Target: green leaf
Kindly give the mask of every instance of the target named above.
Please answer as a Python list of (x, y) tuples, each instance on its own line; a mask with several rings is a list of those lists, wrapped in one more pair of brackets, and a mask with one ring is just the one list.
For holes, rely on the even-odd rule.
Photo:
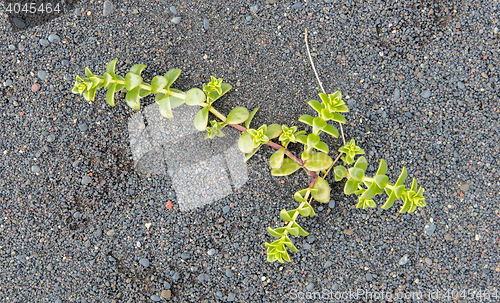
[(130, 70), (130, 73), (136, 74), (136, 75), (140, 76), (144, 68), (146, 68), (146, 65), (140, 64), (135, 64), (137, 65), (133, 65)]
[(93, 77), (93, 75), (89, 68), (90, 67), (86, 67), (85, 69), (85, 73), (88, 78)]
[(330, 119), (337, 122), (344, 124), (346, 123), (346, 119), (345, 118), (342, 114), (338, 113), (332, 113), (333, 115), (332, 119), (331, 117)]
[(284, 243), (290, 250), (294, 252), (298, 252), (298, 250), (290, 240)]
[(376, 195), (376, 192), (378, 188), (376, 183), (374, 181), (369, 187), (360, 197), (360, 199), (370, 199)]
[(375, 200), (370, 199), (366, 201), (368, 205), (368, 207), (372, 208), (376, 208), (377, 206), (375, 202), (373, 201)]
[(294, 221), (291, 219), (293, 218), (289, 216), (288, 212), (284, 209), (283, 208), (280, 212), (280, 216), (283, 220), (288, 221)]
[(400, 198), (403, 194), (405, 189), (405, 186), (403, 185), (399, 185), (401, 186), (396, 186), (394, 189), (394, 193), (396, 197), (396, 198)]
[(152, 93), (148, 90), (140, 88), (139, 90), (139, 94), (140, 98), (143, 98), (151, 94)]
[[(260, 148), (260, 144), (258, 147), (254, 148), (254, 150), (252, 152), (248, 153), (246, 153), (244, 158), (244, 162), (248, 161), (259, 149)], [(252, 144), (253, 146), (253, 141)]]
[(113, 79), (112, 75), (106, 72), (103, 76), (104, 76), (104, 87), (107, 87)]
[(300, 165), (289, 158), (285, 158), (281, 167), (277, 169), (272, 168), (271, 173), (274, 176), (284, 176), (289, 175), (293, 173), (298, 170), (301, 166)]
[(387, 164), (384, 159), (381, 159), (378, 169), (376, 173), (376, 175), (382, 175), (386, 174), (387, 170), (388, 169)]
[(265, 135), (270, 139), (272, 139), (278, 137), (282, 132), (282, 128), (280, 125), (276, 124), (272, 124), (268, 126), (267, 127), (267, 131), (266, 129)]
[(316, 134), (312, 133), (307, 136), (307, 145), (310, 147), (314, 147), (320, 140), (319, 136)]
[(344, 193), (347, 195), (352, 194), (357, 190), (358, 186), (359, 183), (355, 180), (351, 178), (346, 182), (344, 189)]
[(347, 169), (343, 166), (341, 165), (334, 167), (335, 181), (337, 181), (337, 182), (341, 180), (347, 176)]
[(248, 110), (244, 107), (235, 107), (228, 115), (226, 121), (227, 124), (239, 124), (246, 121), (248, 119), (249, 115), (249, 114)]
[(314, 147), (314, 148), (327, 154), (329, 153), (329, 149), (328, 145), (324, 142), (321, 142), (321, 141), (317, 143)]
[(208, 120), (208, 116), (209, 108), (207, 107), (203, 107), (196, 115), (194, 121), (194, 125), (197, 130), (201, 131), (205, 131), (206, 129), (207, 124)]
[(283, 163), (284, 159), (284, 154), (285, 150), (283, 147), (281, 148), (275, 152), (273, 154), (270, 158), (270, 164), (271, 168), (277, 169), (281, 167)]
[(115, 88), (116, 85), (117, 84), (113, 83), (109, 85), (106, 95), (106, 99), (107, 103), (111, 106), (115, 106), (114, 98)]
[(336, 138), (338, 138), (339, 134), (339, 133), (338, 129), (334, 126), (329, 124), (327, 124), (327, 126), (323, 128), (323, 131)]
[(283, 233), (279, 233), (272, 229), (273, 228), (268, 227), (267, 229), (270, 235), (277, 238), (281, 238), (281, 237), (285, 235)]
[(407, 211), (411, 206), (412, 204), (410, 200), (406, 200), (404, 204), (400, 210), (399, 213), (403, 213)]
[(168, 83), (165, 88), (169, 89), (171, 85), (175, 82), (181, 73), (181, 70), (179, 69), (172, 69), (168, 71), (164, 76), (168, 81)]
[(118, 60), (117, 59), (113, 59), (115, 60), (110, 61), (107, 66), (106, 71), (106, 72), (112, 76), (115, 76), (115, 70), (116, 64)]
[[(175, 108), (180, 106), (180, 105), (184, 104), (185, 100), (177, 97), (171, 96), (170, 95), (171, 108)], [(185, 95), (185, 93), (179, 90), (172, 88), (170, 88), (171, 91), (177, 93)]]
[(405, 181), (407, 177), (408, 173), (407, 174), (407, 170), (404, 166), (402, 170), (402, 171), (395, 184), (395, 186), (398, 186), (404, 184)]
[(321, 111), (324, 107), (325, 106), (316, 100), (312, 100), (307, 103), (315, 110), (319, 113), (321, 113)]
[(252, 153), (252, 152), (254, 149), (253, 140), (251, 135), (246, 131), (244, 132), (243, 132), (238, 141), (238, 146), (241, 151), (245, 153)]
[(141, 76), (131, 72), (128, 72), (125, 78), (125, 88), (129, 91), (137, 87), (142, 83), (143, 79)]
[(349, 168), (349, 172), (353, 179), (359, 182), (361, 182), (364, 176), (364, 171), (362, 169), (354, 167), (350, 167), (352, 168)]
[(170, 96), (169, 98), (168, 96), (156, 102), (159, 104), (159, 108), (160, 114), (164, 117), (169, 118), (173, 118), (173, 115), (171, 107), (171, 103)]
[(93, 101), (94, 101), (96, 92), (97, 91), (97, 87), (92, 88), (89, 92), (89, 99)]
[(327, 181), (320, 177), (318, 177), (315, 182), (312, 188), (318, 190), (314, 192), (311, 192), (312, 196), (316, 201), (325, 203), (330, 201), (330, 187)]
[[(384, 209), (389, 209), (394, 203), (397, 199), (397, 198), (394, 192), (391, 192), (389, 195), (388, 199), (386, 201), (382, 206), (381, 208)], [(387, 192), (387, 187), (386, 190)]]
[(320, 117), (315, 117), (313, 120), (313, 128), (320, 130), (321, 130), (327, 126), (327, 124), (325, 120)]
[(156, 76), (152, 79), (151, 84), (151, 93), (155, 94), (157, 93), (165, 87), (168, 83), (168, 79), (162, 76)]
[(139, 110), (140, 108), (140, 104), (139, 87), (135, 87), (135, 88), (126, 93), (126, 102), (129, 107), (135, 110)]
[(232, 89), (232, 86), (230, 84), (226, 83), (222, 83), (221, 85), (221, 89), (222, 93), (220, 94), (219, 98), (223, 96), (225, 94), (230, 90)]
[(259, 107), (255, 107), (257, 108), (254, 108), (250, 114), (248, 119), (245, 122), (245, 128), (247, 128), (248, 129), (253, 118), (259, 109)]
[(364, 171), (366, 170), (368, 165), (367, 166), (367, 161), (365, 157), (364, 156), (360, 156), (362, 157), (359, 157), (354, 166), (354, 167), (362, 169)]
[(298, 192), (300, 191), (294, 193), (294, 199), (298, 202), (306, 202), (306, 201), (303, 196)]
[(311, 126), (313, 125), (314, 118), (311, 116), (306, 114), (299, 117), (298, 121), (299, 120), (301, 122)]
[(203, 91), (198, 88), (192, 88), (186, 93), (185, 100), (186, 104), (192, 106), (197, 105), (205, 101), (206, 99), (206, 97)]
[(376, 175), (374, 178), (374, 180), (378, 187), (382, 189), (387, 185), (388, 181), (388, 177), (385, 175)]
[(302, 236), (307, 236), (310, 234), (307, 232), (300, 226), (295, 222), (294, 222), (292, 226), (296, 228), (298, 228), (299, 232), (299, 235)]
[(333, 161), (330, 156), (322, 152), (318, 152), (316, 153), (311, 153), (309, 157), (309, 158), (304, 165), (306, 168), (312, 171), (320, 171), (328, 169), (333, 163)]
[(298, 135), (297, 137), (296, 135), (296, 139), (299, 143), (306, 144), (307, 142), (307, 136), (305, 135)]
[(299, 234), (299, 228), (297, 227), (287, 227), (287, 231), (291, 234), (295, 236), (298, 236)]

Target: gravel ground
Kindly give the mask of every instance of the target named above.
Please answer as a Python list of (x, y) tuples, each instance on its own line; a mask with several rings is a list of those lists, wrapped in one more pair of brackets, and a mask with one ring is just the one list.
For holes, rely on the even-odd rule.
[[(73, 4), (75, 8), (44, 24), (15, 31), (3, 13), (0, 19), (0, 204), (0, 297), (2, 302), (150, 302), (167, 299), (176, 302), (266, 302), (327, 301), (320, 293), (344, 296), (345, 301), (379, 302), (385, 300), (360, 296), (348, 298), (346, 292), (423, 294), (423, 301), (448, 302), (452, 291), (460, 293), (459, 301), (474, 302), (471, 296), (483, 290), (500, 291), (499, 226), (499, 87), (499, 1), (284, 1), (280, 0), (199, 2), (176, 1), (114, 1), (114, 5), (92, 0)], [(272, 178), (266, 161), (272, 152), (267, 148), (249, 161), (248, 182), (235, 193), (202, 208), (181, 213), (169, 176), (141, 175), (134, 170), (127, 125), (134, 112), (126, 106), (122, 95), (114, 109), (108, 106), (101, 91), (92, 105), (70, 91), (75, 77), (87, 67), (101, 74), (110, 60), (119, 59), (118, 70), (123, 76), (134, 63), (146, 63), (145, 80), (175, 67), (184, 70), (175, 87), (184, 90), (207, 81), (210, 75), (222, 77), (235, 88), (216, 105), (225, 114), (234, 106), (261, 107), (254, 124), (275, 122), (299, 125), (297, 118), (305, 112), (313, 114), (305, 102), (317, 97), (317, 83), (308, 61), (303, 40), (307, 27), (313, 56), (327, 92), (342, 91), (351, 110), (345, 130), (347, 139), (355, 138), (364, 149), (372, 171), (383, 157), (395, 178), (404, 165), (426, 190), (427, 206), (410, 215), (397, 213), (400, 203), (390, 210), (357, 210), (355, 197), (342, 195), (342, 184), (333, 184), (332, 203), (314, 205), (318, 216), (299, 221), (312, 236), (294, 239), (301, 252), (291, 254), (293, 264), (266, 263), (264, 242), (272, 240), (264, 229), (280, 225), (279, 210), (295, 206), (291, 194), (308, 183), (304, 173), (281, 178)], [(338, 148), (341, 140), (331, 141), (331, 151)], [(444, 297), (429, 297), (429, 293), (439, 290)], [(154, 103), (150, 97), (143, 99), (143, 105)]]

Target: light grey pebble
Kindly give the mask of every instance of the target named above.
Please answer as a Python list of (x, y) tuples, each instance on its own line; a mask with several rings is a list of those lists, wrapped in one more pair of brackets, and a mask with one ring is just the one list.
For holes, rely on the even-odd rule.
[(396, 88), (393, 93), (393, 97), (395, 101), (399, 101), (400, 99), (400, 89), (398, 88)]
[(50, 143), (55, 141), (55, 139), (56, 139), (54, 134), (52, 134), (47, 137), (47, 142), (51, 142)]
[(230, 211), (230, 207), (228, 206), (224, 206), (223, 209), (223, 213), (225, 214), (229, 212)]
[(303, 246), (304, 249), (307, 250), (311, 249), (311, 245), (307, 244), (309, 243), (304, 243)]
[(357, 102), (356, 101), (355, 99), (349, 99), (347, 102), (349, 108), (351, 109), (355, 107)]
[(60, 39), (58, 35), (54, 34), (50, 34), (48, 37), (48, 41), (52, 43), (59, 43), (60, 41)]
[(323, 206), (319, 206), (317, 210), (320, 212), (324, 210), (324, 207)]
[(170, 6), (170, 8), (169, 8), (171, 12), (175, 15), (177, 14), (177, 11), (175, 7), (174, 6)]
[(398, 264), (401, 266), (407, 264), (409, 260), (408, 258), (408, 254), (406, 254), (400, 259)]
[(80, 8), (75, 8), (74, 15), (76, 16), (80, 16), (81, 14)]
[(5, 86), (9, 86), (13, 84), (13, 81), (10, 79), (9, 79), (5, 81)]
[(310, 236), (307, 236), (307, 240), (309, 243), (313, 243), (316, 239), (316, 237), (312, 235), (308, 235)]
[(292, 7), (297, 10), (301, 9), (303, 5), (302, 2), (296, 2)]
[(430, 90), (426, 90), (421, 93), (421, 97), (426, 98), (426, 99), (430, 97), (431, 96), (431, 92)]
[(113, 229), (108, 230), (106, 233), (108, 236), (114, 236), (115, 234), (115, 230)]
[(427, 236), (431, 236), (434, 232), (436, 228), (436, 225), (432, 222), (430, 222), (426, 224), (424, 228), (424, 232)]
[(94, 233), (94, 234), (96, 238), (100, 238), (102, 235), (102, 229), (98, 228)]
[(252, 19), (252, 16), (248, 15), (247, 17), (246, 15), (246, 20), (248, 21), (252, 21), (253, 17)]
[(79, 166), (80, 162), (79, 160), (75, 160), (72, 164), (73, 167), (76, 168)]
[(87, 175), (86, 175), (82, 178), (81, 183), (84, 185), (90, 184), (92, 181), (92, 179)]
[(328, 205), (330, 209), (331, 207), (331, 209), (335, 208), (336, 204), (334, 200), (330, 200)]
[(205, 281), (205, 276), (204, 274), (200, 274), (197, 278), (200, 283), (204, 283)]
[(40, 45), (45, 46), (43, 47), (50, 45), (50, 42), (48, 40), (44, 39), (40, 39), (39, 41)]
[(190, 258), (190, 254), (186, 253), (182, 253), (181, 256), (182, 259), (185, 260), (189, 259)]
[(218, 291), (217, 290), (216, 295), (218, 298), (222, 298), (223, 296), (222, 292)]
[(216, 254), (217, 252), (217, 250), (216, 250), (212, 248), (213, 249), (208, 250), (207, 254), (211, 256)]
[(306, 287), (307, 292), (308, 291), (312, 291), (314, 288), (314, 283), (310, 282), (309, 282)]
[(17, 18), (13, 18), (12, 21), (16, 27), (20, 29), (24, 29), (25, 28), (25, 24), (22, 19)]
[(108, 0), (107, 0), (104, 2), (103, 9), (103, 16), (105, 16), (105, 17), (111, 14), (114, 9), (114, 6), (112, 2)]
[(164, 282), (164, 286), (163, 284), (165, 290), (169, 290), (171, 287), (170, 283), (166, 282)]
[(54, 302), (57, 303), (62, 303), (62, 300), (58, 299)]
[(257, 13), (259, 12), (259, 7), (258, 5), (254, 5), (250, 7), (250, 11), (256, 14)]
[(78, 125), (78, 128), (83, 132), (87, 130), (88, 129), (89, 129), (88, 125), (86, 123), (82, 123)]
[(178, 280), (180, 276), (178, 272), (175, 272), (172, 277), (173, 280)]
[(465, 88), (465, 84), (462, 82), (458, 82), (458, 86), (460, 89), (464, 89)]
[(432, 265), (432, 260), (429, 258), (425, 258), (425, 263), (428, 265)]
[(366, 281), (368, 281), (368, 282), (373, 280), (373, 276), (369, 273), (367, 273), (365, 277)]
[(156, 295), (152, 295), (150, 298), (152, 301), (157, 302), (161, 301), (161, 298), (160, 297)]
[(234, 274), (232, 272), (228, 267), (225, 272), (226, 277), (230, 278), (233, 277)]
[(73, 216), (75, 219), (79, 219), (81, 217), (81, 213), (78, 211), (74, 213)]
[(113, 256), (109, 256), (108, 259), (111, 263), (112, 262), (116, 261), (116, 260)]
[(383, 119), (387, 118), (387, 114), (386, 111), (382, 111), (381, 114), (381, 115)]
[(204, 18), (203, 22), (203, 26), (205, 30), (208, 30), (209, 28), (209, 20), (206, 18)]
[(8, 48), (11, 52), (12, 51), (16, 50), (16, 47), (13, 45), (9, 45)]
[(328, 260), (324, 265), (324, 267), (325, 269), (329, 267), (334, 263)]
[(181, 20), (181, 17), (175, 17), (171, 19), (171, 22), (174, 24), (179, 24)]
[(249, 256), (244, 256), (242, 259), (243, 262), (247, 262), (249, 258), (247, 257)]
[(234, 293), (230, 293), (228, 296), (227, 301), (229, 302), (233, 302), (235, 299), (236, 295)]
[(339, 284), (337, 283), (335, 283), (332, 287), (333, 290), (336, 291), (339, 289)]
[(18, 48), (20, 52), (21, 50), (21, 52), (25, 50), (25, 47), (23, 43), (18, 43)]
[(47, 77), (47, 72), (43, 71), (38, 71), (37, 75), (40, 80), (45, 80)]
[(150, 263), (148, 259), (144, 258), (141, 258), (139, 261), (140, 264), (145, 267), (149, 267)]
[(70, 64), (69, 60), (64, 59), (64, 60), (61, 61), (62, 65), (69, 66), (69, 62)]
[(35, 173), (39, 173), (40, 171), (40, 167), (36, 165), (34, 165), (31, 167), (31, 171)]

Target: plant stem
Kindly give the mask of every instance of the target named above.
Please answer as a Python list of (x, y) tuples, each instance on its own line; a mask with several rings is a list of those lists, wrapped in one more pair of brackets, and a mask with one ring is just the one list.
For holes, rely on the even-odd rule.
[[(287, 224), (286, 228), (288, 228), (292, 227), (293, 223), (295, 222), (297, 218), (300, 213), (297, 211), (293, 216), (291, 221)], [(300, 210), (302, 209), (307, 202), (302, 202), (296, 210)], [(288, 230), (286, 229), (283, 231), (285, 236), (288, 234)]]

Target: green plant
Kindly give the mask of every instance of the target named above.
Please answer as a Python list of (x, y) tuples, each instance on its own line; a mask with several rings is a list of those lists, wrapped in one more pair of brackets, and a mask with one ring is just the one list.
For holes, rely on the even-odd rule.
[[(84, 78), (77, 76), (72, 92), (83, 95), (86, 100), (94, 100), (98, 88), (107, 88), (106, 99), (111, 106), (115, 106), (114, 93), (125, 88), (127, 105), (133, 109), (140, 109), (140, 99), (154, 93), (161, 115), (173, 119), (172, 109), (185, 103), (190, 106), (201, 106), (195, 117), (194, 124), (199, 131), (206, 131), (205, 139), (224, 136), (223, 129), (228, 126), (235, 128), (242, 132), (238, 145), (245, 154), (246, 161), (264, 145), (277, 149), (270, 158), (271, 175), (278, 176), (290, 175), (300, 169), (305, 170), (312, 178), (308, 187), (295, 192), (294, 199), (301, 204), (293, 210), (281, 210), (280, 217), (286, 222), (285, 226), (274, 229), (268, 228), (270, 235), (279, 239), (267, 244), (267, 261), (290, 261), (287, 249), (298, 251), (287, 234), (295, 236), (305, 236), (309, 234), (297, 222), (299, 215), (305, 217), (314, 216), (315, 212), (311, 204), (312, 199), (324, 203), (330, 201), (330, 186), (326, 179), (333, 166), (341, 159), (344, 163), (333, 168), (336, 182), (346, 179), (343, 193), (359, 195), (357, 208), (377, 207), (373, 197), (386, 191), (388, 198), (381, 208), (388, 209), (400, 198), (404, 201), (400, 213), (413, 212), (418, 207), (422, 207), (426, 205), (422, 187), (417, 190), (417, 183), (414, 178), (410, 189), (404, 186), (408, 171), (404, 167), (395, 184), (389, 182), (386, 162), (381, 160), (376, 174), (371, 177), (365, 175), (367, 159), (361, 155), (355, 162), (355, 157), (365, 153), (352, 138), (347, 144), (341, 133), (344, 143), (334, 161), (329, 155), (329, 146), (320, 139), (323, 133), (338, 139), (340, 131), (330, 121), (337, 122), (340, 126), (346, 122), (342, 113), (349, 112), (339, 91), (332, 94), (319, 93), (320, 101), (312, 100), (307, 103), (316, 111), (316, 116), (304, 115), (300, 117), (299, 121), (311, 127), (312, 132), (301, 131), (295, 126), (291, 127), (276, 124), (262, 125), (255, 129), (250, 127), (251, 122), (258, 109), (256, 108), (250, 112), (244, 107), (235, 107), (226, 117), (213, 107), (213, 103), (229, 91), (233, 87), (219, 79), (212, 77), (210, 82), (203, 86), (203, 90), (194, 88), (184, 92), (171, 87), (182, 72), (178, 69), (169, 70), (164, 76), (155, 76), (149, 84), (144, 82), (141, 73), (146, 66), (141, 64), (134, 65), (124, 78), (114, 73), (117, 60), (113, 60), (108, 65), (105, 73), (101, 76), (92, 74), (87, 67)], [(287, 148), (290, 143), (301, 144), (303, 148), (300, 158), (291, 153)], [(209, 112), (219, 119), (210, 121), (210, 126), (207, 126)]]

